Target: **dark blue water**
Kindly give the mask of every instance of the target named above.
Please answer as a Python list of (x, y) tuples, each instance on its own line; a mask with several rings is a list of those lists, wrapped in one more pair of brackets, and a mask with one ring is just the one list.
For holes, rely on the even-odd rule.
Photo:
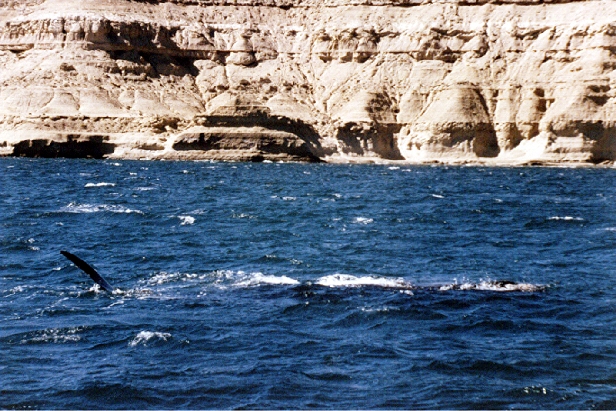
[[(389, 408), (516, 408), (549, 409), (616, 408), (616, 169), (396, 167), (332, 165), (0, 159), (0, 407), (57, 409), (198, 408)], [(70, 250), (92, 264), (119, 290), (109, 296), (58, 252)]]

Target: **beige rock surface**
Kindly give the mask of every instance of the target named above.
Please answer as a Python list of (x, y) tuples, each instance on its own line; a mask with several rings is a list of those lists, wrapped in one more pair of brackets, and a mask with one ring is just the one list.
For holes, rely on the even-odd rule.
[(369, 161), (510, 164), (590, 164), (616, 161), (616, 1), (519, 0), (217, 0), (124, 1), (119, 0), (0, 0), (0, 155), (134, 158), (360, 162)]

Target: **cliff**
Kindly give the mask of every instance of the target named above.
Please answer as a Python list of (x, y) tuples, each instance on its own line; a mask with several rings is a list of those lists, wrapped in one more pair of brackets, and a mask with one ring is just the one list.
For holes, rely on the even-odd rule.
[(379, 161), (506, 164), (599, 163), (616, 161), (616, 1), (483, 0), (143, 0), (0, 0), (0, 155), (174, 159), (341, 161)]

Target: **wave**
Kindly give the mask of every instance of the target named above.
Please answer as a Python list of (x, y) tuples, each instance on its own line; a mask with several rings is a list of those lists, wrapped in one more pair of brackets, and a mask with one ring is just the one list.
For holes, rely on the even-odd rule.
[(170, 283), (180, 282), (195, 281), (202, 281), (208, 278), (207, 274), (182, 273), (176, 272), (177, 273), (160, 272), (147, 280), (147, 284), (150, 286), (162, 285)]
[(92, 213), (101, 212), (124, 213), (130, 213), (143, 214), (141, 210), (131, 209), (120, 205), (100, 204), (83, 204), (72, 202), (62, 209), (63, 212), (74, 213)]
[(472, 283), (468, 282), (459, 284), (455, 283), (441, 286), (438, 289), (442, 291), (458, 290), (463, 291), (471, 291), (475, 290), (480, 291), (515, 292), (535, 292), (544, 290), (546, 286), (527, 283), (519, 283), (500, 280), (502, 281), (482, 281), (478, 283)]
[(101, 187), (115, 187), (116, 185), (115, 183), (101, 182), (99, 183), (89, 183), (85, 184), (84, 188)]
[(13, 336), (8, 338), (9, 342), (23, 344), (42, 344), (51, 343), (56, 344), (73, 343), (81, 341), (82, 339), (81, 333), (85, 331), (86, 327), (72, 327), (68, 328), (52, 328), (29, 332)]
[(181, 220), (181, 224), (179, 225), (190, 225), (194, 224), (195, 220), (195, 218), (189, 215), (181, 215), (177, 217)]
[(168, 333), (148, 331), (140, 331), (129, 343), (129, 347), (135, 347), (139, 345), (147, 346), (148, 342), (152, 340), (159, 342), (166, 342), (173, 336)]
[[(526, 283), (520, 283), (504, 280), (488, 280), (475, 283), (469, 282), (448, 284), (437, 286), (424, 286), (416, 285), (402, 278), (397, 278), (373, 276), (366, 276), (360, 277), (344, 274), (335, 274), (319, 278), (314, 284), (320, 286), (332, 288), (357, 287), (374, 287), (398, 289), (405, 292), (414, 289), (420, 289), (444, 291), (456, 290), (459, 291), (487, 291), (510, 292), (532, 292), (543, 291), (546, 287), (542, 285)], [(408, 295), (414, 295), (410, 291)]]
[(362, 287), (366, 286), (387, 288), (408, 289), (414, 288), (412, 284), (407, 282), (401, 278), (393, 278), (373, 276), (368, 276), (360, 277), (344, 274), (335, 274), (333, 275), (325, 276), (318, 279), (315, 283), (317, 285), (333, 288), (342, 287)]
[(236, 283), (235, 285), (241, 287), (251, 287), (263, 285), (297, 285), (301, 283), (297, 280), (286, 276), (265, 275), (261, 273), (252, 273), (243, 280)]
[(580, 217), (566, 216), (555, 216), (547, 218), (550, 221), (585, 221), (584, 219)]
[(215, 287), (224, 289), (230, 287), (253, 287), (263, 285), (299, 285), (300, 281), (286, 276), (266, 275), (260, 272), (256, 272), (248, 273), (243, 271), (223, 270), (219, 270), (214, 272), (202, 274), (186, 273), (173, 273), (161, 272), (146, 281), (149, 286), (158, 286), (167, 284), (192, 282), (201, 283), (206, 286), (210, 285)]
[(528, 222), (525, 225), (526, 228), (547, 228), (552, 227), (559, 224), (573, 224), (577, 225), (586, 223), (586, 219), (581, 217), (569, 216), (550, 216), (552, 217), (533, 218)]
[[(315, 280), (308, 279), (304, 280), (284, 275), (265, 274), (261, 272), (248, 272), (241, 270), (218, 270), (213, 272), (199, 273), (173, 272), (159, 272), (146, 279), (142, 279), (142, 287), (116, 292), (117, 296), (142, 298), (163, 297), (173, 290), (185, 290), (180, 294), (184, 295), (187, 289), (195, 289), (200, 293), (208, 293), (213, 289), (226, 290), (231, 290), (235, 288), (250, 288), (262, 286), (273, 286), (310, 288), (321, 287), (333, 289), (356, 288), (364, 287), (397, 290), (412, 297), (417, 290), (432, 292), (463, 291), (504, 292), (540, 292), (546, 289), (545, 285), (503, 280), (481, 280), (477, 282), (470, 281), (424, 285), (413, 283), (407, 279), (400, 277), (387, 277), (375, 275), (358, 276), (339, 273), (320, 277)], [(97, 285), (93, 285), (88, 292), (100, 292)]]
[(254, 219), (257, 217), (255, 216), (250, 214), (244, 213), (233, 213), (232, 216), (232, 218), (237, 219)]
[(263, 285), (297, 285), (301, 283), (298, 280), (285, 276), (266, 275), (260, 272), (254, 272), (248, 273), (241, 270), (237, 271), (227, 270), (220, 270), (213, 273), (214, 278), (214, 282), (213, 284), (219, 288), (236, 287), (244, 288), (251, 287), (255, 287)]

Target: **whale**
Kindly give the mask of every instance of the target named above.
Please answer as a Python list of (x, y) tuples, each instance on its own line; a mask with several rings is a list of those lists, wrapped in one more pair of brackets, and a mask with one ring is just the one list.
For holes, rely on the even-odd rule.
[[(409, 284), (401, 284), (393, 287), (403, 290), (408, 290), (447, 291), (451, 290), (462, 291), (469, 291), (473, 290), (480, 291), (543, 291), (545, 286), (521, 283), (508, 280), (493, 280), (489, 281), (483, 281), (478, 284), (458, 284), (417, 286)], [(106, 280), (91, 266), (83, 260), (70, 252), (63, 250), (59, 252), (76, 266), (90, 276), (91, 279), (105, 291), (111, 294), (115, 292), (122, 293), (121, 289), (116, 289)], [(311, 281), (300, 283), (296, 286), (297, 290), (311, 290), (315, 284)], [(391, 289), (392, 287), (388, 285), (382, 286), (378, 284), (362, 284), (365, 286), (378, 289), (378, 288)], [(331, 286), (320, 284), (324, 287), (329, 287)]]
[(100, 286), (100, 288), (109, 293), (113, 293), (115, 289), (110, 283), (106, 280), (91, 266), (83, 260), (75, 255), (67, 251), (62, 250), (60, 253), (69, 260), (77, 267), (83, 271), (90, 276), (93, 281)]

